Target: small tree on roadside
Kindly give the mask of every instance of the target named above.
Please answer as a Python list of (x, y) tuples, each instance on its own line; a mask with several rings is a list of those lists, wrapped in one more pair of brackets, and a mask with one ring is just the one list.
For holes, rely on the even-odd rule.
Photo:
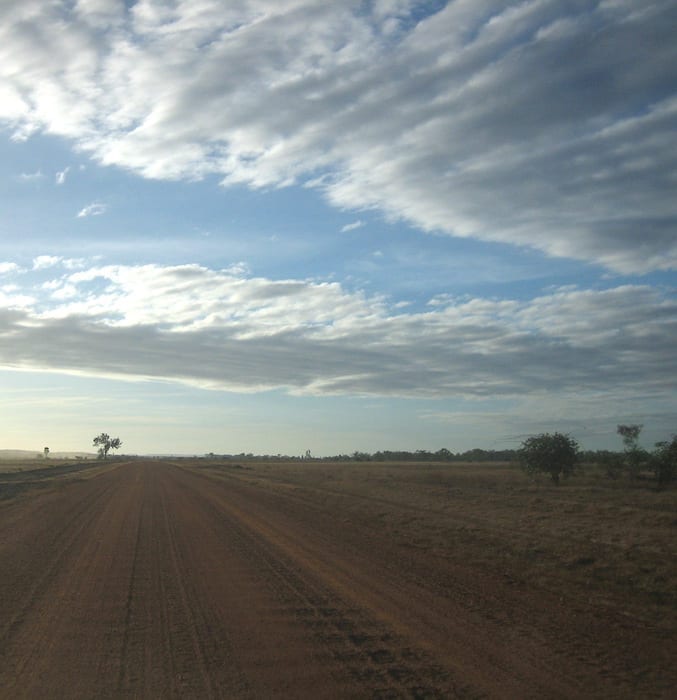
[(114, 450), (119, 448), (122, 444), (121, 440), (118, 438), (112, 438), (106, 433), (102, 433), (93, 439), (93, 445), (98, 447), (98, 453), (99, 459), (106, 459), (109, 451), (112, 449)]
[(639, 446), (638, 441), (643, 425), (639, 424), (634, 424), (630, 425), (617, 425), (617, 432), (623, 440), (625, 456), (625, 465), (631, 479), (637, 478), (642, 467), (646, 462), (648, 458), (648, 453)]
[(555, 484), (560, 484), (560, 477), (567, 477), (573, 473), (579, 458), (579, 445), (571, 436), (559, 433), (549, 434), (546, 433), (530, 437), (523, 442), (518, 453), (521, 466), (527, 474), (532, 475), (539, 473), (547, 473)]

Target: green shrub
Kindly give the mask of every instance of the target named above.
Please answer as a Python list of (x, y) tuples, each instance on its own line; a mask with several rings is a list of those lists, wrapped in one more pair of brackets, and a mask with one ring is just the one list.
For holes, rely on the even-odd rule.
[(577, 442), (568, 435), (557, 433), (550, 434), (546, 433), (530, 437), (522, 443), (519, 453), (520, 464), (526, 473), (530, 475), (541, 473), (549, 474), (554, 484), (559, 484), (561, 477), (567, 477), (574, 473), (577, 464), (579, 460), (579, 447)]

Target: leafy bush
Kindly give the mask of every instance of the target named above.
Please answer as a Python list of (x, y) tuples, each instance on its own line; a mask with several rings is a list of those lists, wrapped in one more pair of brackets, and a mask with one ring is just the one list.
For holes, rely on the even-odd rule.
[(539, 473), (548, 473), (555, 484), (559, 484), (561, 477), (567, 477), (574, 473), (579, 457), (579, 445), (571, 436), (559, 433), (549, 434), (546, 433), (530, 437), (522, 443), (519, 453), (520, 464), (527, 474), (532, 475)]

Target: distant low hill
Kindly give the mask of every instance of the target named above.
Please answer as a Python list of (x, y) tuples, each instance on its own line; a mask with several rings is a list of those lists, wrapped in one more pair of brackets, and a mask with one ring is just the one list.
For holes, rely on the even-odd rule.
[[(37, 458), (43, 458), (43, 452), (39, 450), (32, 451), (25, 450), (0, 449), (0, 460), (34, 460)], [(49, 459), (73, 459), (77, 458), (88, 459), (93, 459), (97, 457), (96, 453), (69, 451), (64, 451), (60, 452), (49, 452)]]

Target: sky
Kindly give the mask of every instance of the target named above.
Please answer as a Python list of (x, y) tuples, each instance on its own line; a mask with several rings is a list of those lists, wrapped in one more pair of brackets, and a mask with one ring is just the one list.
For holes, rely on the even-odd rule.
[(448, 0), (228, 0), (3, 0), (0, 4), (0, 449), (91, 450), (93, 436), (103, 431), (122, 439), (124, 453), (336, 454), (389, 449), (512, 449), (530, 434), (568, 432), (586, 449), (621, 448), (617, 424), (642, 423), (644, 447), (677, 433), (677, 41), (677, 4), (672, 0)]

